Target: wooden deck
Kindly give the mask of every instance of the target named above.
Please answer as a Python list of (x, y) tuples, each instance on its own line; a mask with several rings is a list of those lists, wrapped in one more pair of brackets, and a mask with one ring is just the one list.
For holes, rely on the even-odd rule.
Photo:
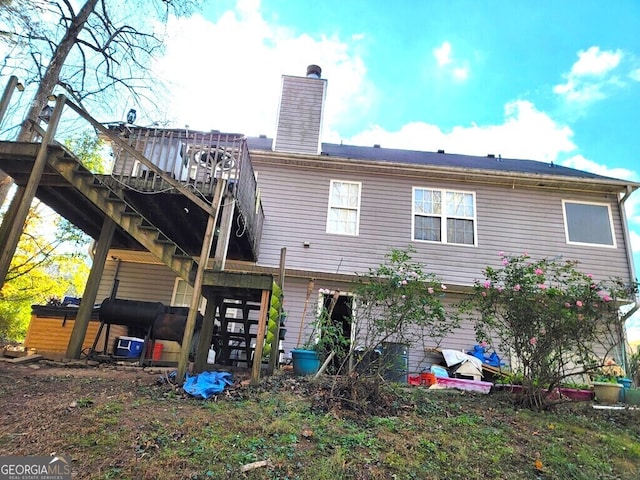
[[(159, 175), (151, 175), (149, 168), (140, 175), (125, 174), (120, 165), (116, 164), (111, 175), (96, 175), (103, 182), (120, 188), (127, 202), (132, 205), (186, 252), (192, 255), (199, 255), (208, 215), (198, 203), (175, 188)], [(240, 160), (230, 183), (228, 196), (235, 201), (232, 226), (239, 228), (232, 228), (227, 255), (228, 259), (256, 261), (264, 216), (261, 206), (256, 206), (257, 197), (256, 193), (257, 187), (245, 142), (243, 150), (237, 150), (243, 169), (240, 169)], [(48, 162), (35, 194), (39, 199), (94, 239), (98, 238), (105, 216), (104, 212), (63, 177)], [(26, 186), (40, 143), (4, 142), (0, 143), (0, 168), (13, 177), (17, 185)], [(206, 181), (179, 180), (180, 184), (189, 188), (206, 204), (210, 204), (217, 178), (213, 176)], [(112, 242), (112, 248), (143, 250), (143, 246), (122, 228), (118, 228)], [(55, 145), (48, 148), (48, 156), (53, 158), (70, 154), (63, 147)]]

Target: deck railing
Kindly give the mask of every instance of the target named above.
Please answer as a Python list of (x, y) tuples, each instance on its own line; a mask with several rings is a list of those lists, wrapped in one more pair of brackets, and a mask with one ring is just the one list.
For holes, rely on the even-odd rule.
[[(258, 185), (250, 158), (247, 142), (244, 135), (216, 131), (204, 132), (181, 129), (166, 129), (130, 127), (123, 125), (110, 126), (110, 131), (128, 145), (130, 149), (124, 149), (121, 144), (113, 144), (114, 158), (112, 177), (131, 188), (147, 191), (158, 192), (170, 187), (165, 180), (170, 178), (208, 199), (212, 197), (215, 185), (219, 179), (226, 179), (229, 187), (229, 192), (236, 200), (240, 215), (236, 235), (247, 235), (251, 243), (253, 252), (257, 256), (264, 216), (259, 197)], [(149, 160), (156, 168), (151, 169), (141, 163), (138, 157), (131, 154), (131, 148)]]
[(217, 131), (205, 132), (169, 129), (141, 128), (116, 125), (109, 128), (110, 132), (117, 135), (120, 140), (141, 154), (157, 168), (151, 168), (141, 162), (138, 156), (132, 155), (129, 149), (124, 149), (120, 143), (111, 143), (114, 155), (113, 177), (133, 187), (146, 191), (158, 191), (167, 187), (166, 182), (167, 177), (177, 181), (182, 185), (198, 192), (206, 197), (212, 197), (216, 181), (221, 178), (227, 179), (230, 184), (234, 183), (244, 162), (249, 162), (246, 141), (244, 135), (222, 133)]

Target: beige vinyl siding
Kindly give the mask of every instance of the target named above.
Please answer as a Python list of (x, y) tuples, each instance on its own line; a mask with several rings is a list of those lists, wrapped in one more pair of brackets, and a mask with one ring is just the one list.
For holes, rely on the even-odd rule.
[[(163, 265), (126, 262), (120, 262), (118, 273), (119, 283), (116, 298), (121, 299), (154, 302), (160, 302), (168, 306), (171, 301), (176, 276), (169, 268)], [(110, 296), (117, 264), (113, 259), (108, 259), (105, 265), (104, 273), (99, 286), (95, 303), (100, 303)]]
[(322, 123), (322, 110), (326, 89), (326, 80), (301, 77), (283, 76), (283, 83), (282, 94), (277, 123), (277, 131), (274, 146), (274, 150), (286, 152), (306, 153), (315, 155), (320, 153), (320, 134)]
[[(349, 283), (316, 280), (306, 308), (306, 314), (303, 323), (302, 319), (308, 289), (309, 279), (288, 277), (285, 279), (284, 302), (287, 318), (284, 326), (287, 330), (283, 346), (285, 356), (289, 356), (291, 349), (301, 346), (311, 335), (321, 289), (338, 290), (344, 293), (350, 293), (352, 289)], [(121, 262), (118, 277), (120, 281), (117, 298), (144, 301), (161, 302), (169, 306), (176, 276), (167, 268), (161, 265), (126, 262)], [(471, 349), (476, 342), (473, 327), (470, 322), (466, 322), (443, 340), (439, 347), (466, 351)], [(409, 351), (409, 372), (417, 372), (423, 369), (427, 361), (426, 349), (437, 346), (434, 339), (425, 339), (423, 343), (413, 345)], [(99, 303), (110, 294), (116, 263), (110, 258), (105, 265), (105, 273), (98, 292), (97, 302)], [(450, 306), (461, 298), (453, 294), (447, 294), (444, 302)]]
[[(283, 347), (286, 356), (290, 355), (291, 349), (298, 347), (308, 339), (312, 332), (312, 324), (316, 315), (320, 289), (326, 289), (331, 291), (338, 290), (344, 293), (350, 293), (350, 285), (346, 283), (323, 281), (315, 281), (313, 290), (309, 300), (299, 344), (298, 339), (308, 286), (308, 279), (290, 278), (285, 281), (284, 297), (287, 316), (285, 327), (287, 331)], [(476, 343), (472, 321), (466, 320), (437, 346), (436, 339), (426, 339), (422, 342), (417, 342), (410, 347), (408, 355), (409, 372), (418, 372), (429, 366), (429, 349), (436, 347), (465, 351), (471, 350)], [(455, 309), (454, 304), (460, 301), (461, 297), (457, 295), (447, 295), (444, 301), (447, 308)]]
[[(280, 248), (287, 247), (287, 268), (347, 274), (362, 273), (382, 262), (391, 248), (403, 248), (412, 243), (417, 251), (413, 258), (424, 263), (446, 283), (470, 285), (480, 276), (486, 265), (498, 266), (500, 261), (497, 253), (518, 254), (526, 251), (533, 257), (556, 257), (580, 260), (581, 268), (600, 278), (629, 276), (618, 206), (614, 195), (576, 193), (564, 194), (559, 191), (501, 187), (492, 185), (457, 182), (430, 181), (428, 177), (394, 177), (320, 169), (312, 170), (266, 163), (254, 154), (253, 159), (259, 177), (265, 220), (260, 252), (259, 265), (278, 266)], [(411, 215), (412, 189), (414, 185), (476, 192), (477, 226), (477, 246), (411, 241)], [(616, 248), (567, 244), (564, 229), (562, 199), (576, 201), (609, 202), (612, 210)], [(325, 233), (329, 187), (330, 179), (362, 182), (359, 234), (352, 237)], [(306, 249), (302, 242), (310, 242)]]

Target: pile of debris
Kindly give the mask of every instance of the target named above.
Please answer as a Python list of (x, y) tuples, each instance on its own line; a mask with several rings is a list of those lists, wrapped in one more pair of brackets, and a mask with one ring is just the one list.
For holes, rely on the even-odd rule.
[(42, 355), (37, 354), (36, 350), (32, 348), (27, 349), (24, 345), (8, 344), (0, 349), (0, 358), (11, 363), (29, 363), (41, 360), (43, 358)]

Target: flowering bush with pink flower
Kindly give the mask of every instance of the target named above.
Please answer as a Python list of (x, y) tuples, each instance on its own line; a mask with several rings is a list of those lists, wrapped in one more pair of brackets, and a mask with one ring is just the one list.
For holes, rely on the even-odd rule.
[(484, 273), (486, 278), (476, 282), (470, 306), (475, 317), (478, 340), (494, 341), (506, 359), (510, 353), (513, 363), (512, 368), (522, 375), (524, 391), (528, 393), (520, 399), (529, 406), (539, 407), (549, 405), (548, 392), (558, 386), (569, 376), (587, 373), (600, 367), (603, 361), (620, 343), (622, 324), (618, 308), (632, 299), (636, 286), (628, 286), (617, 280), (596, 282), (591, 274), (579, 271), (577, 262), (558, 259), (532, 260), (528, 255), (508, 256), (500, 252), (500, 268), (486, 267)]
[(413, 247), (409, 247), (405, 250), (393, 249), (385, 258), (385, 262), (361, 277), (353, 288), (357, 302), (356, 321), (354, 325), (358, 345), (369, 351), (377, 348), (384, 342), (393, 342), (411, 345), (421, 344), (431, 346), (439, 344), (446, 335), (459, 326), (457, 311), (446, 311), (443, 302), (447, 286), (432, 273), (426, 271), (424, 265), (412, 260)]

